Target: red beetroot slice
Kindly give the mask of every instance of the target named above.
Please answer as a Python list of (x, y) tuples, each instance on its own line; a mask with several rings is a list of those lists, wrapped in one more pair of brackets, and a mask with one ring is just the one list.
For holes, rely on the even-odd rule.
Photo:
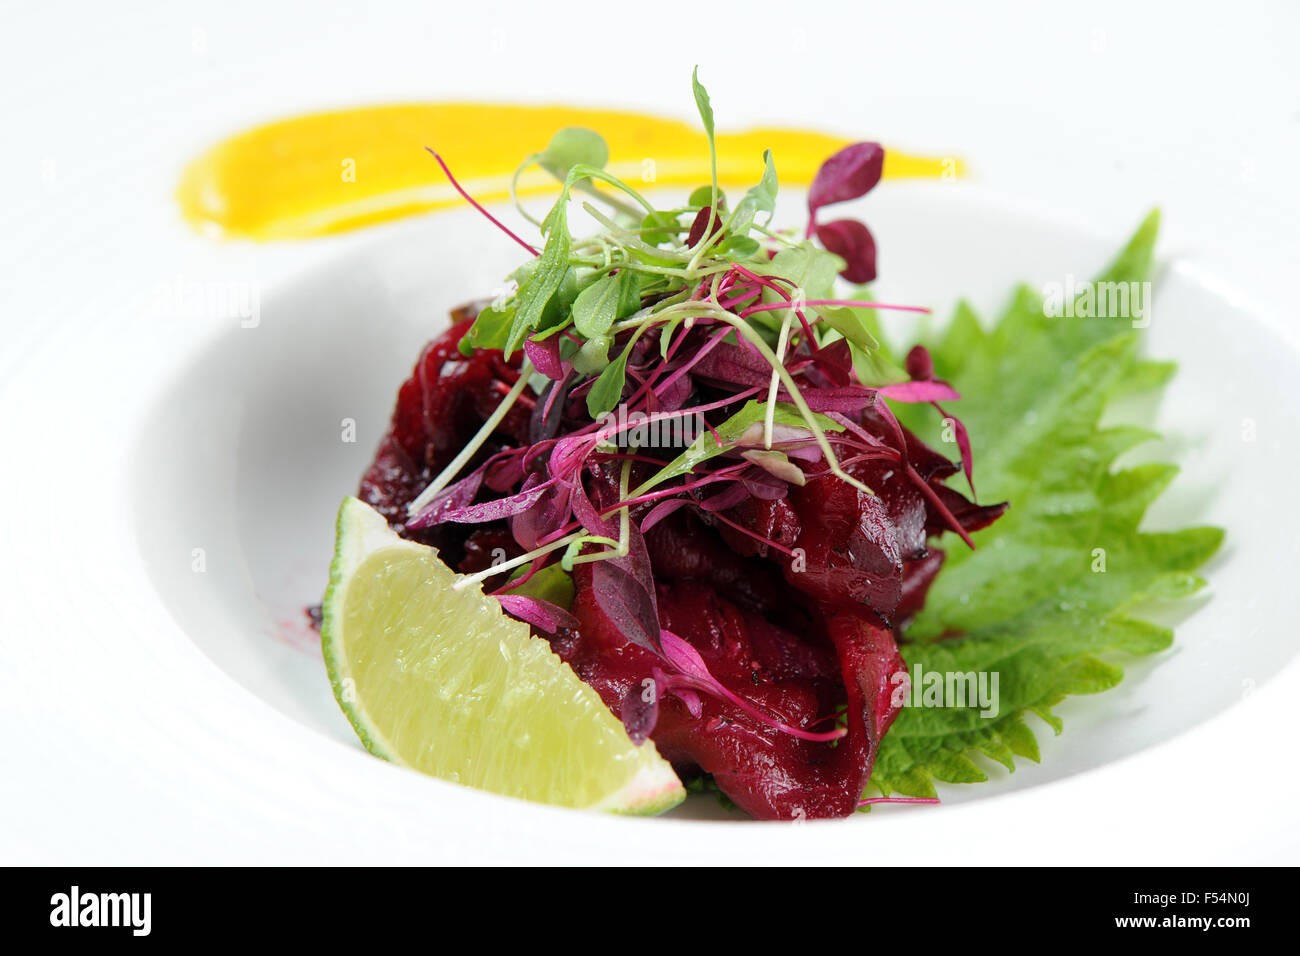
[[(679, 511), (658, 524), (644, 536), (653, 570), (659, 579), (668, 581), (692, 579), (706, 582), (738, 603), (767, 616), (776, 616), (790, 607), (779, 569), (769, 562), (748, 559), (743, 551), (730, 547), (699, 520)], [(747, 544), (759, 544), (749, 536), (736, 535)]]
[[(627, 713), (626, 700), (651, 698), (659, 705), (651, 737), (667, 760), (712, 774), (720, 789), (740, 808), (759, 819), (799, 819), (842, 816), (852, 812), (867, 782), (880, 738), (894, 717), (892, 676), (904, 667), (891, 631), (868, 612), (836, 612), (825, 623), (830, 646), (817, 647), (741, 608), (701, 581), (681, 581), (660, 589), (659, 601), (662, 625), (691, 643), (715, 677), (729, 690), (757, 708), (795, 726), (808, 728), (840, 706), (846, 707), (848, 734), (834, 745), (799, 739), (759, 720), (720, 697), (691, 691), (681, 697), (674, 693), (662, 659), (629, 643), (601, 611), (592, 593), (590, 566), (580, 566), (575, 575), (577, 631), (556, 642), (556, 649), (615, 712)], [(815, 729), (830, 729), (832, 723), (825, 721)]]
[(897, 533), (880, 498), (850, 485), (832, 474), (811, 481), (790, 493), (791, 503), (800, 520), (801, 532), (795, 544), (801, 555), (782, 563), (788, 582), (813, 598), (823, 610), (833, 607), (850, 609), (868, 606), (887, 618), (893, 614), (901, 597), (902, 558), (898, 549)]
[(904, 563), (900, 603), (895, 612), (895, 623), (900, 629), (923, 608), (928, 591), (942, 567), (945, 557), (945, 552), (939, 549), (933, 549), (924, 557)]
[[(501, 400), (501, 387), (512, 383), (517, 372), (501, 360), (499, 352), (480, 351), (468, 358), (458, 352), (459, 341), (472, 325), (473, 315), (462, 318), (424, 348), (410, 377), (400, 386), (389, 430), (382, 439), (376, 457), (361, 482), (357, 496), (380, 512), (398, 532), (403, 532), (407, 506), (473, 436)], [(526, 443), (530, 413), (521, 406), (513, 408), (496, 432), (509, 445)], [(411, 535), (421, 540), (437, 539), (438, 535)]]

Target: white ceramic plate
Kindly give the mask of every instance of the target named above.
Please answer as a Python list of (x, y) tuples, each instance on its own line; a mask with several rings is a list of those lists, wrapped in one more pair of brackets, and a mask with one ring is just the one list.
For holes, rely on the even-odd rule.
[[(445, 327), (448, 308), (496, 285), (518, 258), (487, 224), (470, 213), (444, 216), (393, 233), (267, 294), (255, 327), (234, 327), (205, 347), (161, 390), (138, 435), (132, 482), (141, 550), (159, 596), (194, 642), (233, 679), (303, 725), (355, 749), (359, 745), (331, 696), (316, 641), (302, 610), (319, 600), (332, 551), (333, 519), (342, 495), (352, 493), (388, 423), (393, 397), (426, 340)], [(1211, 522), (1229, 528), (1228, 544), (1206, 570), (1213, 584), (1211, 595), (1149, 612), (1179, 627), (1179, 645), (1164, 656), (1132, 663), (1130, 677), (1115, 693), (1073, 700), (1061, 711), (1071, 730), (1066, 738), (1046, 741), (1044, 762), (1010, 775), (991, 768), (992, 785), (945, 787), (942, 798), (951, 803), (1061, 779), (1169, 739), (1240, 700), (1245, 692), (1276, 675), (1297, 648), (1282, 632), (1241, 640), (1235, 633), (1262, 591), (1285, 591), (1300, 550), (1275, 534), (1277, 514), (1265, 506), (1279, 474), (1300, 466), (1300, 449), (1275, 437), (1300, 433), (1300, 401), (1284, 384), (1298, 367), (1295, 352), (1190, 270), (1174, 267), (1159, 281), (1148, 344), (1151, 355), (1177, 357), (1182, 369), (1156, 416), (1166, 441), (1138, 453), (1177, 458), (1188, 472), (1149, 514), (1145, 527), (1155, 531)], [(1037, 284), (1096, 274), (1123, 239), (1098, 239), (1057, 220), (1028, 214), (973, 189), (934, 184), (886, 187), (869, 204), (872, 221), (889, 266), (878, 292), (887, 301), (926, 304), (945, 316), (961, 294), (993, 301), (1007, 298), (1017, 274)], [(678, 814), (698, 815), (714, 803), (701, 797)]]
[[(1298, 554), (1286, 491), (1299, 463), (1296, 329), (1284, 265), (1296, 247), (1288, 227), (1299, 204), (1294, 181), (1269, 177), (1269, 161), (1296, 139), (1282, 100), (1263, 95), (1243, 110), (1271, 117), (1272, 140), (1244, 153), (1226, 133), (1187, 153), (1192, 105), (1175, 98), (1164, 120), (1121, 128), (1115, 114), (1052, 116), (1053, 105), (1080, 95), (1074, 81), (1050, 77), (1018, 102), (1007, 66), (962, 74), (962, 61), (935, 67), (949, 77), (980, 75), (1001, 106), (927, 97), (817, 103), (778, 89), (771, 116), (866, 130), (896, 143), (969, 155), (979, 175), (969, 184), (885, 184), (861, 206), (882, 247), (881, 296), (946, 308), (964, 294), (990, 316), (1013, 283), (1088, 275), (1113, 252), (1152, 200), (1164, 202), (1168, 227), (1148, 352), (1182, 364), (1156, 416), (1167, 442), (1143, 452), (1178, 459), (1185, 472), (1147, 518), (1153, 528), (1212, 522), (1229, 530), (1206, 596), (1177, 609), (1178, 641), (1172, 652), (1131, 665), (1119, 690), (1063, 705), (1066, 734), (1044, 740), (1044, 761), (974, 788), (944, 787), (942, 808), (891, 808), (849, 821), (790, 828), (734, 823), (698, 803), (671, 819), (627, 820), (564, 812), (484, 795), (396, 769), (364, 755), (334, 704), (301, 609), (317, 599), (325, 577), (338, 498), (353, 489), (387, 420), (396, 387), (451, 306), (490, 287), (516, 263), (514, 253), (469, 212), (452, 212), (327, 242), (275, 247), (215, 246), (186, 235), (165, 198), (180, 159), (219, 124), (189, 119), (178, 134), (146, 121), (213, 95), (224, 125), (316, 102), (292, 80), (295, 64), (321, 62), (340, 40), (322, 35), (294, 62), (271, 64), (297, 26), (285, 20), (250, 40), (245, 66), (264, 82), (223, 100), (219, 75), (189, 65), (151, 101), (132, 107), (130, 135), (104, 128), (97, 157), (79, 162), (43, 114), (71, 93), (51, 92), (24, 129), (47, 132), (55, 157), (54, 183), (14, 191), (12, 208), (31, 210), (30, 224), (4, 238), (17, 279), (7, 287), (3, 392), (6, 522), (0, 655), (12, 771), (0, 777), (4, 857), (42, 862), (556, 860), (936, 863), (1293, 860), (1297, 841), (1289, 703), (1300, 689), (1291, 581)], [(363, 94), (330, 93), (334, 100), (429, 92), (402, 69), (367, 59)], [(255, 293), (257, 327), (241, 327), (239, 309), (194, 299), (193, 290)], [(727, 81), (712, 85), (715, 103), (740, 102), (733, 125), (768, 118)], [(1095, 74), (1111, 109), (1128, 85), (1160, 74), (1145, 61), (1126, 80)], [(1098, 56), (1116, 58), (1131, 40), (1112, 31)], [(601, 101), (644, 102), (645, 96), (614, 84)], [(550, 78), (545, 95), (564, 97), (579, 74)], [(209, 51), (229, 35), (219, 20), (209, 22)], [(810, 67), (810, 85), (838, 75), (823, 62)], [(268, 85), (281, 91), (274, 110), (253, 97)], [(1249, 812), (1212, 813), (1224, 799), (1248, 803)], [(340, 441), (343, 418), (357, 420), (357, 442)], [(1031, 61), (1044, 72), (1054, 58), (1031, 50)], [(1171, 52), (1159, 69), (1182, 69)]]

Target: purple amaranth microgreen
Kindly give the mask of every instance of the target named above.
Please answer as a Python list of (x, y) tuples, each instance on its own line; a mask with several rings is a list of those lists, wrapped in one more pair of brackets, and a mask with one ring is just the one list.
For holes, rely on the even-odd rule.
[[(536, 399), (525, 394), (520, 394), (513, 399), (515, 403), (530, 411), (536, 407)], [(498, 381), (493, 384), (492, 389), (504, 398), (510, 394), (511, 386), (503, 382)]]
[(857, 220), (845, 219), (819, 225), (816, 230), (816, 237), (826, 250), (840, 257), (846, 264), (840, 275), (849, 282), (864, 283), (873, 281), (877, 276), (877, 256), (875, 240), (866, 226)]
[[(452, 590), (460, 590), (477, 585), (488, 578), (526, 564), (532, 564), (539, 559), (546, 557), (562, 548), (574, 550), (586, 543), (597, 543), (607, 545), (616, 552), (625, 546), (626, 538), (622, 541), (595, 535), (591, 535), (580, 529), (557, 536), (545, 536), (539, 546), (515, 558), (494, 565), (482, 571), (459, 578), (452, 586)], [(569, 531), (567, 527), (560, 531)], [(624, 523), (624, 530), (628, 526)], [(565, 563), (562, 557), (561, 564)], [(571, 566), (564, 569), (570, 570)]]
[(513, 495), (456, 509), (433, 513), (431, 509), (425, 509), (418, 518), (407, 525), (411, 528), (420, 529), (443, 523), (483, 523), (517, 515), (534, 507), (548, 491), (556, 486), (558, 480), (553, 477), (530, 486), (526, 485), (524, 489)]
[[(573, 483), (572, 503), (574, 516), (583, 528), (593, 535), (609, 537), (620, 534), (618, 524), (607, 521), (588, 496), (579, 476)], [(611, 510), (616, 515), (623, 506), (623, 494), (619, 494), (619, 500)], [(626, 472), (627, 466), (626, 462), (621, 470)]]
[(539, 251), (516, 234), (502, 223), (473, 198), (460, 184), (454, 176), (440, 154), (430, 147), (424, 147), (434, 157), (455, 190), (474, 208), (506, 234), (535, 257), (540, 255)]
[(752, 393), (744, 395), (733, 395), (708, 403), (674, 410), (662, 411), (647, 414), (645, 418), (634, 421), (627, 419), (621, 422), (617, 421), (602, 427), (596, 422), (571, 436), (581, 438), (591, 446), (582, 457), (594, 450), (597, 445), (627, 430), (641, 426), (649, 426), (660, 422), (695, 414), (700, 414), (730, 405)]
[(796, 407), (815, 436), (832, 470), (841, 480), (871, 495), (875, 494), (867, 485), (843, 471), (823, 430), (805, 401), (798, 386), (761, 337), (745, 320), (718, 308), (714, 314), (715, 318), (732, 326), (737, 332), (760, 352), (777, 373)]
[(616, 407), (624, 389), (627, 362), (639, 338), (652, 327), (663, 322), (665, 313), (678, 309), (684, 314), (693, 314), (693, 310), (701, 310), (705, 308), (704, 304), (689, 303), (681, 307), (673, 306), (658, 313), (631, 320), (631, 335), (616, 360), (608, 365), (595, 380), (587, 398), (588, 413), (594, 419), (598, 419)]
[(498, 456), (494, 456), (464, 478), (451, 484), (434, 496), (415, 518), (406, 523), (406, 528), (415, 529), (442, 522), (444, 514), (458, 511), (469, 506), (480, 489), (488, 468)]
[(931, 403), (945, 420), (949, 420), (953, 423), (954, 435), (958, 446), (964, 472), (973, 497), (977, 495), (973, 480), (973, 453), (968, 431), (962, 421), (954, 415), (950, 414), (936, 401)]
[(641, 520), (640, 529), (644, 535), (662, 520), (684, 507), (694, 503), (692, 499), (672, 497), (657, 504), (649, 510)]
[(944, 419), (952, 422), (956, 440), (958, 445), (964, 472), (973, 496), (977, 493), (973, 481), (973, 455), (968, 431), (960, 419), (944, 410), (939, 404), (939, 400), (955, 400), (961, 397), (944, 382), (934, 378), (933, 362), (928, 350), (922, 345), (917, 344), (909, 352), (905, 361), (905, 367), (913, 382), (904, 384), (920, 385), (927, 384), (947, 387), (951, 394), (926, 398)]
[(805, 234), (807, 238), (815, 236), (828, 251), (840, 257), (846, 264), (840, 274), (849, 281), (868, 282), (876, 278), (876, 249), (875, 240), (866, 226), (856, 220), (844, 219), (821, 225), (817, 224), (817, 212), (825, 206), (858, 198), (875, 187), (883, 174), (884, 150), (878, 143), (863, 142), (850, 145), (828, 158), (819, 170), (810, 188), (808, 199), (809, 219)]
[[(538, 547), (546, 535), (565, 525), (572, 510), (573, 484), (565, 482), (557, 482), (544, 492), (534, 505), (508, 518), (508, 527), (517, 544), (526, 550)], [(528, 475), (521, 487), (528, 489), (541, 483), (543, 472), (539, 471)]]
[[(498, 573), (531, 563), (538, 558), (563, 548), (566, 552), (560, 561), (565, 570), (571, 570), (573, 563), (586, 563), (579, 560), (578, 552), (587, 542), (607, 545), (611, 550), (595, 555), (581, 556), (588, 560), (597, 560), (626, 554), (630, 518), (625, 507), (620, 517), (620, 539), (588, 534), (584, 531), (577, 531), (549, 541), (513, 559), (495, 565), (485, 570), (458, 579), (452, 586), (455, 591), (477, 584)], [(557, 473), (553, 468), (551, 483), (580, 468), (587, 455), (601, 440), (636, 424), (616, 422), (591, 436), (585, 436), (583, 446), (590, 445), (582, 455), (567, 455), (563, 469)], [(627, 498), (628, 461), (621, 476), (620, 499)], [(553, 464), (563, 442), (560, 441), (552, 455)]]
[(907, 465), (904, 470), (908, 478), (924, 494), (931, 504), (949, 526), (962, 540), (970, 549), (975, 550), (975, 545), (969, 534), (939, 497), (927, 481), (919, 475), (911, 465)]
[(644, 541), (637, 532), (634, 539), (630, 534), (628, 553), (612, 556), (593, 564), (591, 574), (591, 594), (598, 609), (627, 641), (659, 656), (663, 654), (656, 587), (648, 553)]
[(828, 417), (840, 424), (850, 433), (861, 441), (865, 446), (883, 449), (893, 452), (901, 461), (905, 451), (899, 451), (868, 432), (857, 423), (844, 415), (836, 412), (828, 412)]
[[(937, 495), (926, 480), (917, 472), (908, 459), (906, 441), (901, 426), (884, 399), (877, 399), (873, 407), (890, 429), (898, 444), (895, 452), (900, 466), (910, 481), (918, 488), (948, 525), (973, 550), (975, 546), (966, 530)], [(883, 444), (845, 416), (831, 411), (828, 416), (844, 426), (854, 434), (870, 444)]]
[(909, 403), (935, 403), (941, 400), (957, 400), (961, 397), (948, 383), (933, 381), (914, 381), (878, 386), (875, 389), (878, 393), (892, 400)]
[(976, 547), (965, 529), (941, 500), (927, 481), (917, 472), (908, 459), (906, 442), (901, 425), (883, 398), (878, 398), (873, 408), (884, 420), (895, 436), (900, 451), (901, 463), (909, 480), (921, 491), (949, 525), (972, 550)]
[[(830, 387), (805, 389), (805, 399), (810, 407), (816, 412), (838, 411), (843, 412), (859, 412), (870, 403), (872, 390), (866, 386), (856, 385)], [(784, 402), (787, 398), (783, 392), (777, 397)]]
[[(669, 387), (693, 368), (717, 346), (729, 334), (729, 330), (724, 329), (709, 338), (705, 345), (696, 351), (694, 355), (674, 371), (662, 382), (658, 384), (657, 388), (664, 389)], [(640, 391), (634, 395), (633, 400), (641, 396)], [(650, 383), (646, 385), (647, 390)]]
[(872, 405), (872, 409), (883, 419), (894, 440), (895, 446), (899, 451), (903, 466), (909, 466), (908, 453), (905, 435), (901, 425), (888, 404), (877, 396)]
[[(631, 539), (630, 508), (624, 503), (628, 496), (628, 490), (631, 461), (624, 461), (619, 477), (618, 538), (612, 541), (609, 537), (598, 534), (586, 536), (569, 544), (561, 563), (566, 571), (571, 571), (574, 565), (628, 556)], [(606, 544), (613, 549), (586, 554), (578, 554), (579, 549), (586, 543)], [(575, 495), (575, 500), (590, 505), (584, 491)], [(600, 524), (598, 513), (592, 508), (591, 515), (594, 523)]]
[[(741, 288), (734, 294), (727, 298), (719, 300), (719, 305), (730, 311), (736, 311), (736, 307), (755, 299), (761, 295), (763, 289), (755, 284)], [(720, 290), (719, 295), (725, 294)], [(727, 293), (732, 291), (728, 288)]]
[(530, 337), (524, 343), (525, 354), (538, 372), (555, 382), (566, 376), (573, 363), (562, 362), (559, 339), (554, 337), (545, 339), (539, 342)]
[[(805, 300), (800, 304), (807, 307), (836, 307), (882, 309), (930, 314), (932, 310), (927, 307), (875, 302), (870, 302), (851, 300), (820, 299), (816, 300)], [(782, 303), (766, 303), (753, 305), (742, 310), (739, 314), (743, 319), (755, 313), (767, 311), (774, 311), (791, 308), (789, 302)]]
[(809, 221), (805, 236), (812, 236), (816, 227), (816, 214), (822, 207), (859, 198), (876, 186), (882, 177), (885, 152), (882, 146), (875, 142), (860, 142), (842, 148), (824, 162), (815, 177), (808, 194)]
[(699, 211), (692, 222), (687, 239), (687, 245), (691, 252), (691, 258), (687, 261), (697, 265), (699, 257), (708, 252), (723, 236), (723, 222), (720, 215), (710, 206), (704, 206)]
[[(682, 336), (666, 349), (661, 348), (662, 359), (639, 384), (636, 390), (625, 403), (629, 409), (634, 409), (643, 398), (648, 401), (651, 396), (661, 397), (678, 383), (685, 373), (680, 366), (672, 372), (667, 380), (659, 383), (659, 377), (672, 368), (672, 362), (678, 348), (692, 329), (685, 329)], [(692, 368), (697, 360), (693, 359), (687, 364)], [(661, 331), (661, 335), (668, 334), (666, 329)]]
[(712, 695), (726, 701), (751, 717), (794, 737), (812, 742), (831, 742), (847, 735), (845, 727), (823, 732), (813, 732), (790, 725), (767, 714), (729, 689), (711, 674), (699, 653), (690, 643), (665, 628), (659, 635), (665, 659), (677, 672), (669, 676), (669, 689), (685, 687)]
[(548, 390), (542, 413), (543, 422), (549, 421), (558, 396), (567, 390), (566, 387), (572, 371), (571, 367), (564, 370), (564, 375), (554, 382), (552, 387)]
[[(678, 498), (674, 497), (661, 502), (649, 511), (642, 521), (641, 529), (643, 533), (681, 507), (694, 507), (703, 509), (702, 503), (692, 498)], [(741, 534), (790, 557), (794, 556), (793, 550), (728, 518), (719, 511), (710, 512), (711, 518), (724, 524)]]
[(737, 480), (737, 474), (748, 466), (745, 462), (716, 470), (698, 479), (658, 491), (653, 491), (627, 498), (605, 508), (600, 511), (601, 515), (614, 512), (623, 507), (634, 507), (654, 501), (659, 501), (664, 498), (670, 498), (712, 484)]
[(507, 613), (547, 633), (554, 634), (560, 627), (574, 629), (578, 628), (578, 621), (566, 610), (548, 601), (532, 596), (503, 593), (494, 595)]
[[(769, 311), (773, 309), (793, 309), (813, 347), (817, 348), (817, 344), (810, 325), (803, 313), (803, 307), (807, 302), (797, 302), (790, 293), (798, 291), (796, 286), (788, 280), (778, 276), (767, 276), (754, 273), (737, 263), (732, 266), (734, 271), (749, 279), (761, 287), (769, 290), (782, 298), (783, 302), (773, 304), (771, 309), (743, 309), (740, 318), (746, 318), (758, 311)], [(791, 286), (789, 293), (784, 289), (783, 285)]]
[(531, 362), (525, 360), (520, 370), (519, 378), (489, 417), (484, 422), (474, 437), (428, 486), (408, 505), (407, 514), (412, 517), (419, 515), (471, 460), (504, 419), (506, 415), (527, 386), (528, 380), (533, 370)]

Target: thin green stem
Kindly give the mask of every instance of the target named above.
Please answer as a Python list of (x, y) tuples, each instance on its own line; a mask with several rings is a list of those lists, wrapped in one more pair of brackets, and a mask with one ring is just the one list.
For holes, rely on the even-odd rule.
[(690, 253), (663, 249), (647, 244), (629, 231), (624, 229), (606, 217), (588, 203), (583, 202), (584, 210), (615, 236), (619, 237), (625, 247), (637, 249), (647, 255), (686, 262), (690, 261)]
[(536, 559), (568, 545), (575, 540), (583, 536), (580, 532), (576, 532), (509, 560), (492, 566), (479, 572), (459, 579), (452, 585), (452, 589), (458, 591), (479, 583), (497, 574), (531, 562)]
[(407, 507), (408, 516), (414, 517), (436, 497), (472, 458), (493, 433), (527, 386), (533, 367), (530, 361), (525, 360), (520, 369), (519, 378), (476, 434), (455, 458)]
[[(780, 379), (774, 368), (769, 387), (764, 426), (764, 447), (768, 449), (772, 447), (776, 401), (780, 383)], [(784, 367), (784, 360), (790, 329), (794, 316), (794, 310), (790, 308), (782, 324), (778, 339), (778, 344), (775, 354), (779, 367)]]
[(733, 326), (739, 334), (752, 344), (776, 371), (808, 428), (813, 434), (832, 472), (847, 483), (869, 494), (876, 494), (869, 487), (843, 470), (824, 432), (788, 371), (777, 359), (772, 350), (757, 332), (744, 320), (714, 305), (710, 311), (711, 316)]

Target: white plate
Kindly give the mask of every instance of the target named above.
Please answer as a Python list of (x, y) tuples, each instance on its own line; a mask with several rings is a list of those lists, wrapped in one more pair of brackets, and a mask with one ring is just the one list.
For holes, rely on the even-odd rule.
[[(970, 156), (979, 178), (968, 184), (886, 184), (861, 206), (882, 247), (882, 296), (943, 307), (967, 294), (989, 315), (1013, 282), (1087, 275), (1114, 250), (1153, 199), (1164, 203), (1168, 228), (1149, 352), (1182, 363), (1157, 419), (1185, 473), (1149, 516), (1153, 527), (1205, 521), (1225, 526), (1230, 536), (1170, 654), (1132, 665), (1121, 689), (1065, 705), (1066, 734), (1045, 741), (1043, 764), (974, 788), (945, 788), (942, 808), (891, 808), (849, 821), (800, 827), (594, 817), (503, 800), (404, 772), (364, 755), (334, 706), (300, 614), (323, 584), (337, 499), (355, 485), (421, 342), (440, 327), (447, 307), (494, 284), (515, 255), (468, 212), (454, 212), (339, 239), (285, 247), (214, 246), (186, 234), (165, 196), (181, 158), (226, 126), (316, 103), (432, 92), (393, 49), (322, 92), (294, 84), (345, 40), (324, 34), (289, 55), (297, 25), (285, 19), (253, 37), (210, 17), (198, 61), (177, 63), (192, 29), (166, 20), (129, 41), (169, 82), (136, 72), (108, 82), (155, 92), (116, 120), (83, 115), (91, 152), (61, 132), (77, 83), (38, 96), (19, 129), (49, 149), (54, 179), (42, 179), (39, 146), (6, 182), (8, 208), (29, 213), (3, 241), (9, 262), (0, 414), (7, 436), (0, 654), (10, 770), (0, 776), (2, 858), (40, 862), (553, 860), (937, 863), (1293, 860), (1297, 844), (1291, 702), (1300, 689), (1291, 578), (1298, 559), (1286, 490), (1297, 467), (1296, 333), (1286, 263), (1294, 261), (1297, 185), (1270, 165), (1296, 149), (1294, 124), (1281, 90), (1294, 78), (1254, 26), (1255, 47), (1240, 46), (1231, 24), (1215, 38), (1261, 91), (1201, 141), (1195, 100), (1215, 104), (1173, 49), (1130, 60), (1133, 37), (1110, 30), (1103, 9), (1096, 26), (1064, 15), (1054, 26), (1098, 66), (1087, 82), (1050, 71), (1057, 57), (1028, 44), (1036, 33), (991, 38), (977, 62), (962, 59), (958, 21), (923, 24), (940, 53), (910, 100), (838, 96), (810, 105), (807, 93), (781, 83), (761, 109), (719, 58), (712, 90), (724, 126), (775, 118), (875, 132), (890, 142)], [(681, 96), (652, 95), (624, 76), (593, 98), (576, 70), (535, 81), (536, 96), (645, 103), (682, 115)], [(808, 56), (809, 90), (843, 74), (819, 44), (854, 46), (850, 38), (792, 36), (784, 49)], [(1124, 93), (1165, 76), (1184, 80), (1188, 93), (1126, 122)], [(192, 290), (256, 292), (260, 324), (244, 329), (230, 309), (185, 300)], [(420, 38), (389, 26), (348, 32), (419, 56)], [(551, 26), (518, 22), (497, 41), (505, 61), (523, 35), (542, 44)], [(470, 53), (450, 51), (442, 92), (456, 92)], [(877, 51), (882, 74), (905, 75), (907, 52)], [(247, 91), (221, 81), (236, 41)], [(518, 78), (485, 77), (481, 96), (508, 95)], [(921, 24), (902, 15), (874, 26), (916, 27), (910, 50), (923, 50)], [(944, 90), (998, 97), (1000, 107), (943, 97)], [(358, 442), (340, 442), (341, 419), (356, 418)], [(1129, 19), (1132, 31), (1158, 36), (1161, 24)], [(1258, 131), (1247, 154), (1229, 129)], [(1027, 91), (1018, 72), (1034, 68), (1038, 81)], [(1095, 87), (1098, 112), (1077, 109)], [(1256, 441), (1242, 441), (1244, 419), (1254, 420)]]

